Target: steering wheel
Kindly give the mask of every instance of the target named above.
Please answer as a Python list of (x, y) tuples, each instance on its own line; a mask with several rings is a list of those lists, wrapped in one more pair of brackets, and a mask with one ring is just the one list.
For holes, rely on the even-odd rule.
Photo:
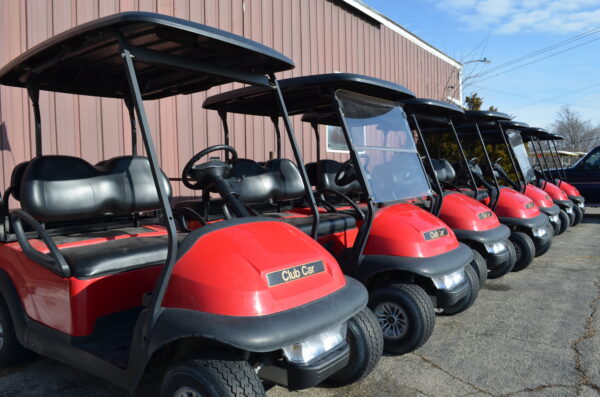
[[(204, 188), (207, 181), (205, 177), (209, 174), (211, 170), (221, 169), (222, 170), (228, 166), (236, 162), (238, 158), (237, 152), (232, 146), (222, 144), (209, 147), (195, 154), (186, 164), (182, 172), (182, 181), (185, 186), (193, 190), (200, 190)], [(196, 162), (207, 155), (217, 151), (225, 151), (232, 154), (232, 158), (226, 163), (216, 159), (212, 159), (204, 164), (194, 165)]]
[(335, 183), (339, 186), (343, 186), (347, 185), (355, 180), (357, 176), (356, 171), (352, 162), (352, 160), (348, 160), (342, 164), (336, 173), (334, 179)]

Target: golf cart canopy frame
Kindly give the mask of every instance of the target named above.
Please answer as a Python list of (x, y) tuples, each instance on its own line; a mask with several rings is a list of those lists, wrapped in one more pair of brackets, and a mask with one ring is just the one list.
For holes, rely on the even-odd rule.
[[(553, 133), (543, 128), (537, 127), (531, 127), (524, 130), (521, 134), (523, 138), (524, 142), (530, 142), (535, 154), (536, 160), (545, 179), (553, 181), (557, 180), (562, 181), (567, 181), (567, 176), (557, 148), (556, 141), (564, 140), (564, 137), (558, 134)], [(546, 141), (550, 155), (558, 177), (556, 179), (543, 154), (542, 141)], [(544, 160), (545, 167), (543, 167), (540, 157)], [(537, 149), (541, 152), (538, 154)], [(536, 150), (536, 142), (538, 147)], [(547, 179), (549, 175), (550, 179)]]
[[(258, 43), (230, 33), (188, 21), (158, 14), (139, 12), (127, 12), (106, 17), (81, 25), (60, 34), (28, 50), (0, 70), (0, 84), (10, 86), (27, 88), (34, 109), (36, 156), (42, 156), (41, 120), (39, 108), (39, 90), (124, 99), (131, 118), (133, 151), (136, 155), (135, 125), (137, 119), (168, 233), (168, 251), (166, 260), (148, 304), (148, 315), (140, 318), (136, 331), (139, 338), (134, 337), (127, 368), (121, 369), (99, 358), (91, 359), (77, 349), (70, 356), (85, 357), (80, 363), (84, 369), (132, 391), (141, 378), (147, 361), (154, 327), (162, 310), (161, 306), (177, 257), (176, 228), (167, 192), (161, 178), (161, 173), (144, 106), (142, 101), (203, 91), (215, 86), (231, 82), (239, 82), (264, 86), (279, 105), (287, 128), (291, 128), (274, 73), (294, 68), (293, 62), (281, 54)], [(25, 217), (17, 220), (28, 222)]]
[[(374, 217), (374, 201), (372, 193), (359, 160), (359, 155), (350, 137), (349, 129), (341, 112), (341, 103), (335, 94), (340, 90), (401, 104), (402, 101), (415, 98), (414, 94), (406, 88), (391, 82), (363, 75), (344, 73), (333, 73), (284, 79), (278, 82), (289, 115), (303, 115), (302, 121), (311, 123), (319, 141), (318, 124), (341, 126), (348, 147), (351, 161), (357, 171), (357, 178), (366, 200), (368, 210), (349, 255), (351, 274), (357, 273)], [(279, 132), (276, 121), (280, 114), (264, 87), (246, 87), (213, 96), (205, 99), (204, 108), (218, 110), (225, 125), (226, 115), (228, 112), (269, 117), (274, 121), (278, 144), (277, 153), (281, 155)], [(318, 211), (315, 203), (311, 203), (313, 217), (318, 225)], [(302, 175), (306, 175), (306, 170), (303, 162), (297, 162)], [(295, 139), (291, 140), (294, 152), (299, 151)], [(228, 139), (228, 130), (225, 126), (226, 142)], [(319, 143), (316, 156), (320, 158)]]

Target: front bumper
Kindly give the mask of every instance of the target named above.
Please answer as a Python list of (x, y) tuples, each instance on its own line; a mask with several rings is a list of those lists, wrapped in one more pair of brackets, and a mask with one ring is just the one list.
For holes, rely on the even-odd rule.
[(308, 365), (302, 365), (292, 364), (284, 360), (275, 364), (266, 365), (260, 368), (258, 374), (260, 378), (286, 387), (290, 390), (300, 390), (310, 388), (319, 384), (331, 376), (335, 373), (349, 365), (350, 353), (350, 349), (347, 343), (335, 350), (323, 356), (315, 362)]
[(569, 199), (583, 211), (585, 212), (585, 198), (582, 196), (568, 196)]
[(465, 281), (451, 289), (448, 290), (436, 289), (435, 295), (431, 297), (433, 303), (436, 308), (441, 309), (447, 308), (452, 306), (459, 302), (463, 298), (467, 296), (469, 292), (469, 286), (466, 280), (466, 274), (465, 277)]
[[(552, 237), (548, 230), (545, 235), (541, 237), (537, 237), (532, 234), (529, 230), (529, 235), (532, 239), (534, 243), (536, 251), (537, 252), (543, 251), (552, 241)], [(553, 227), (550, 225), (546, 227)]]
[(485, 249), (485, 244), (491, 244), (497, 242), (505, 242), (509, 238), (511, 233), (509, 228), (505, 225), (500, 224), (498, 227), (488, 230), (482, 231), (478, 231), (458, 229), (453, 229), (460, 242), (468, 242), (479, 247), (477, 250), (483, 255), (486, 261), (488, 269), (495, 269), (505, 262), (510, 260), (510, 253), (507, 248), (503, 251), (498, 253), (492, 253)]
[(555, 204), (550, 207), (540, 207), (540, 211), (547, 215), (550, 221), (550, 222), (553, 226), (558, 225), (555, 229), (559, 227), (560, 227), (560, 216), (559, 218), (560, 209), (558, 205)]
[(510, 251), (507, 249), (499, 253), (494, 254), (487, 251), (483, 249), (484, 254), (483, 255), (486, 261), (487, 266), (490, 271), (497, 268), (503, 264), (511, 260)]

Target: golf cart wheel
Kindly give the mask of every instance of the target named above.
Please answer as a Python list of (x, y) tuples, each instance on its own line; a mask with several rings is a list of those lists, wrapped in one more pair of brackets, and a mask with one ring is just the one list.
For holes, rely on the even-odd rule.
[(350, 347), (350, 360), (348, 366), (334, 374), (328, 379), (328, 383), (337, 386), (343, 386), (351, 384), (360, 380), (369, 375), (377, 365), (382, 355), (384, 342), (380, 326), (378, 320), (370, 309), (366, 307), (348, 321), (347, 340)]
[(515, 265), (517, 258), (516, 250), (513, 243), (508, 239), (506, 242), (509, 253), (509, 260), (503, 263), (499, 266), (493, 269), (488, 272), (488, 279), (494, 279), (499, 278), (511, 272)]
[(469, 289), (469, 293), (467, 295), (454, 305), (450, 307), (444, 309), (442, 314), (447, 315), (452, 315), (460, 313), (466, 310), (471, 307), (477, 298), (478, 294), (480, 290), (479, 283), (479, 279), (476, 272), (472, 266), (465, 266), (465, 278), (468, 284)]
[(568, 215), (565, 211), (561, 209), (559, 215), (559, 216), (561, 223), (561, 229), (559, 233), (558, 232), (559, 235), (564, 233), (569, 226), (570, 224), (570, 219)]
[(559, 215), (559, 218), (558, 223), (552, 223), (553, 231), (554, 231), (554, 235), (557, 236), (560, 234), (561, 234), (562, 225), (562, 221)]
[(10, 366), (22, 363), (31, 357), (33, 353), (23, 347), (17, 339), (10, 313), (6, 304), (0, 295), (0, 366)]
[(553, 227), (549, 222), (546, 226), (547, 232), (549, 236), (549, 239), (547, 243), (538, 250), (539, 249), (536, 249), (536, 253), (535, 255), (536, 257), (544, 255), (551, 247), (554, 236), (554, 229)]
[(532, 263), (535, 256), (535, 245), (530, 236), (523, 232), (513, 232), (510, 237), (510, 241), (514, 244), (517, 259), (512, 271), (520, 271), (528, 267)]
[(435, 310), (427, 293), (418, 285), (400, 283), (402, 284), (394, 284), (372, 291), (369, 306), (373, 311), (383, 332), (384, 344), (384, 350), (389, 353), (402, 354), (411, 352), (422, 346), (429, 338), (433, 331), (435, 323)]
[(473, 249), (473, 259), (469, 265), (476, 271), (478, 278), (479, 286), (480, 290), (484, 285), (487, 280), (488, 276), (488, 270), (486, 261), (484, 257), (477, 251)]
[(574, 213), (575, 215), (575, 219), (573, 225), (574, 226), (578, 225), (583, 219), (584, 213), (582, 209), (577, 205), (576, 204), (573, 208)]
[(266, 393), (257, 374), (246, 360), (224, 360), (199, 358), (185, 360), (171, 367), (164, 376), (161, 387), (161, 397), (265, 397)]

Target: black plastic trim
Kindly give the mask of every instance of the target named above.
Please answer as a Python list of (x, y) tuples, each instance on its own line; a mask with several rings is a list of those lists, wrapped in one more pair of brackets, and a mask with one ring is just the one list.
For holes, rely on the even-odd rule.
[(560, 208), (558, 207), (559, 206), (555, 204), (550, 207), (539, 207), (540, 211), (545, 214), (549, 216), (559, 215), (560, 211)]
[(509, 228), (505, 225), (502, 224), (497, 227), (492, 229), (481, 231), (468, 230), (460, 229), (453, 229), (459, 241), (466, 240), (471, 241), (482, 244), (496, 242), (505, 240), (509, 238), (511, 232)]
[(500, 217), (500, 222), (508, 226), (514, 226), (532, 229), (534, 228), (538, 228), (542, 227), (548, 223), (550, 218), (545, 214), (541, 213), (541, 214), (535, 217), (531, 218), (524, 218), (504, 217)]
[[(435, 307), (439, 309), (447, 308), (456, 304), (469, 293), (469, 288), (468, 282), (464, 281), (458, 285), (454, 288), (450, 290), (445, 290), (437, 289), (435, 296)], [(466, 274), (465, 277), (466, 280)]]
[(418, 257), (404, 257), (385, 255), (365, 255), (362, 260), (359, 267), (358, 278), (367, 285), (372, 277), (382, 272), (393, 271), (402, 271), (420, 275), (428, 278), (435, 277), (451, 273), (461, 269), (473, 260), (473, 255), (471, 249), (464, 244), (459, 243), (459, 247), (446, 253), (431, 257), (420, 258)]
[(553, 202), (557, 205), (562, 208), (571, 208), (575, 205), (574, 204), (571, 200), (561, 200), (553, 199)]
[(570, 200), (575, 203), (575, 202), (580, 203), (585, 203), (585, 198), (582, 196), (568, 196), (569, 200)]
[(226, 316), (183, 309), (164, 308), (153, 331), (149, 347), (150, 355), (162, 346), (183, 337), (200, 337), (218, 341), (246, 351), (257, 352), (268, 352), (277, 350), (287, 345), (303, 341), (309, 336), (314, 335), (334, 324), (348, 320), (366, 306), (368, 299), (367, 290), (354, 279), (346, 277), (346, 285), (339, 290), (315, 301), (281, 312), (269, 315), (249, 317)]

